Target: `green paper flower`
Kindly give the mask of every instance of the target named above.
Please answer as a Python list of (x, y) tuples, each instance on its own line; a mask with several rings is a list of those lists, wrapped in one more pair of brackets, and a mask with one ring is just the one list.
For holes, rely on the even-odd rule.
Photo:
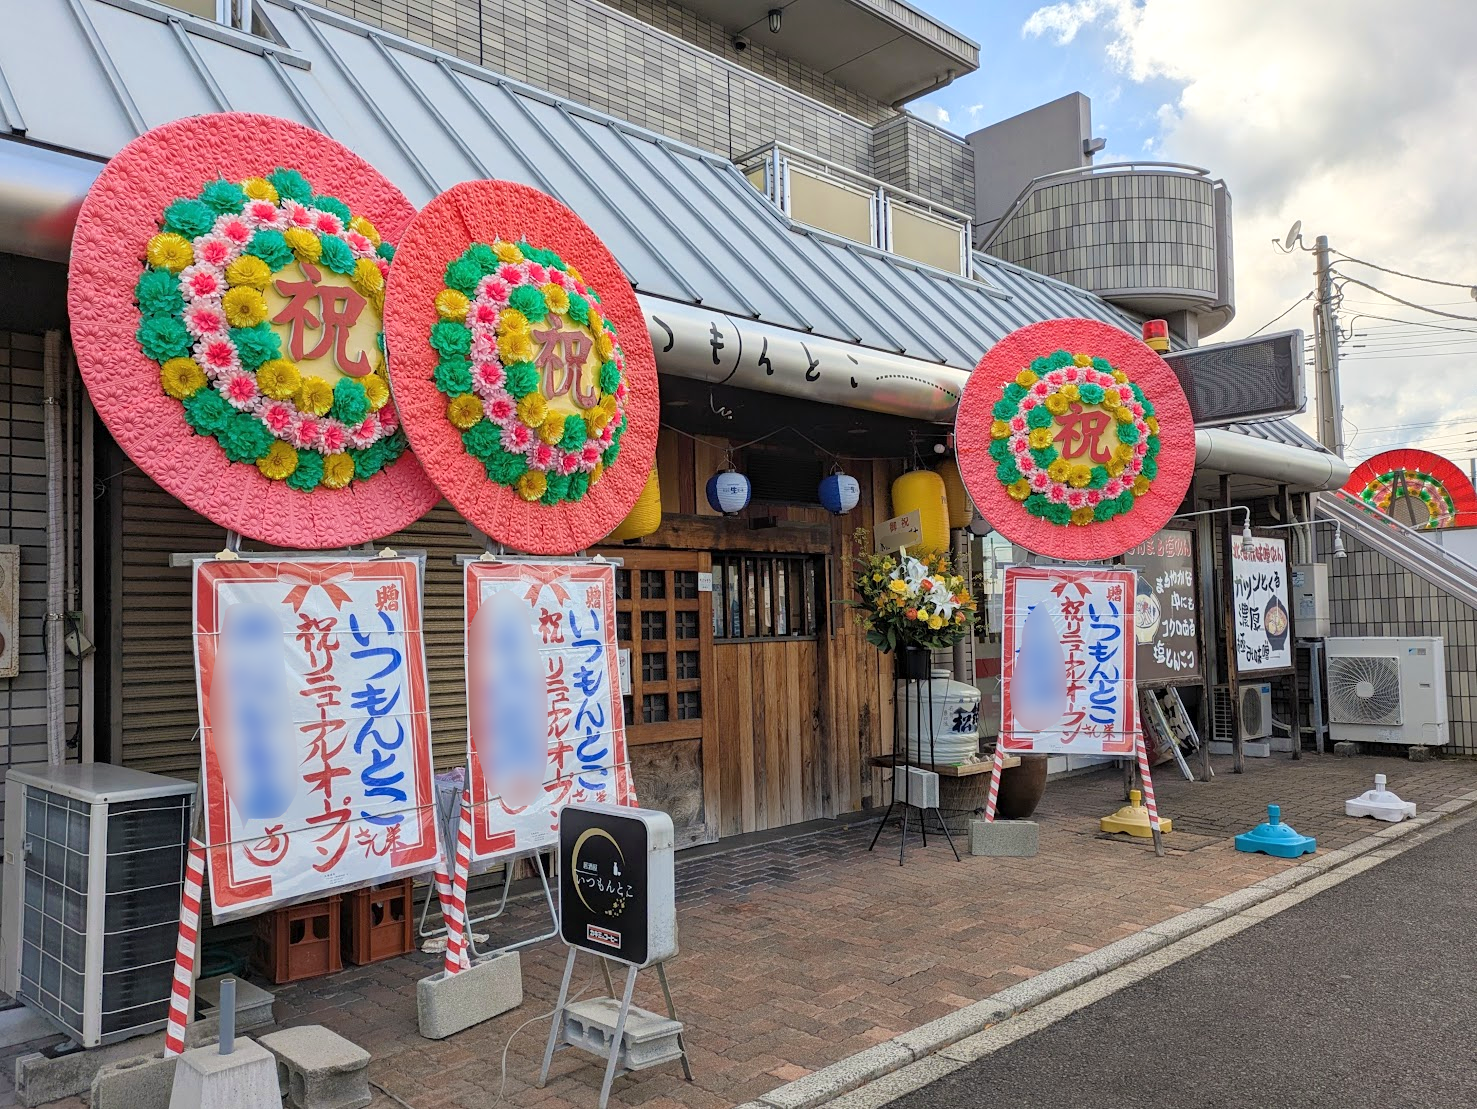
[(353, 274), (357, 261), (352, 250), (345, 240), (335, 235), (323, 234), (321, 238), (321, 264), (333, 272), (342, 275)]
[(505, 387), (512, 397), (521, 398), (539, 386), (539, 376), (536, 366), (530, 362), (519, 362), (504, 366), (505, 380)]
[(380, 443), (376, 443), (367, 448), (348, 451), (354, 460), (355, 472), (355, 479), (365, 480), (374, 476), (379, 473), (386, 463), (385, 454)]
[(1115, 517), (1118, 510), (1116, 497), (1101, 501), (1094, 509), (1094, 519), (1098, 522), (1105, 522)]
[(581, 326), (587, 326), (589, 322), (589, 314), (590, 310), (589, 303), (584, 297), (577, 293), (568, 293), (569, 307), (565, 314), (570, 321)]
[(564, 421), (564, 432), (558, 443), (559, 448), (567, 452), (573, 452), (581, 449), (587, 438), (587, 428), (583, 419), (575, 418), (569, 418)]
[(1142, 400), (1143, 413), (1145, 418), (1151, 417), (1155, 415), (1155, 408), (1152, 402), (1146, 398)]
[(370, 411), (368, 397), (362, 384), (357, 379), (342, 377), (333, 386), (334, 400), (329, 414), (351, 428), (362, 423)]
[(485, 460), (485, 468), (490, 480), (501, 485), (511, 485), (528, 470), (525, 455), (501, 451)]
[(1140, 471), (1145, 478), (1151, 481), (1157, 477), (1158, 471), (1157, 461), (1146, 456), (1142, 462)]
[(167, 269), (150, 267), (145, 269), (135, 287), (135, 296), (143, 316), (171, 316), (180, 314), (184, 306), (178, 277)]
[(1110, 375), (1114, 372), (1114, 368), (1107, 359), (1100, 357), (1093, 357), (1091, 361), (1092, 367), (1101, 373)]
[(540, 500), (544, 505), (554, 505), (565, 499), (569, 488), (569, 476), (550, 472), (546, 478), (546, 489)]
[(1008, 402), (1013, 408), (1018, 406), (1027, 393), (1026, 389), (1017, 383), (1011, 382), (1004, 387), (1003, 394), (1004, 400)]
[(523, 314), (532, 323), (542, 322), (547, 316), (547, 307), (545, 299), (541, 291), (532, 285), (524, 284), (513, 289), (509, 297), (509, 306)]
[(1101, 465), (1094, 465), (1091, 470), (1091, 475), (1088, 484), (1088, 488), (1095, 489), (1100, 489), (1104, 487), (1110, 479), (1110, 475), (1105, 467)]
[(602, 394), (609, 395), (615, 393), (620, 383), (620, 368), (614, 360), (607, 360), (602, 364), (599, 376), (599, 388)]
[(618, 441), (613, 443), (605, 449), (601, 456), (602, 464), (607, 468), (611, 467), (615, 462), (619, 454), (620, 448), (620, 444)]
[(1118, 514), (1125, 514), (1131, 510), (1135, 502), (1135, 495), (1130, 491), (1125, 491), (1116, 499), (1118, 504)]
[(443, 360), (438, 366), (434, 375), (434, 380), (438, 390), (449, 396), (458, 396), (472, 391), (471, 363), (463, 358), (452, 357)]
[(1028, 427), (1034, 430), (1051, 426), (1053, 418), (1051, 412), (1043, 405), (1038, 405), (1027, 412), (1025, 417)]
[(1116, 434), (1120, 442), (1130, 445), (1136, 444), (1140, 438), (1140, 432), (1138, 426), (1133, 423), (1123, 423), (1117, 425)]
[(1049, 366), (1052, 370), (1065, 368), (1074, 365), (1073, 355), (1063, 350), (1058, 350), (1050, 355), (1047, 360)]
[(265, 178), (277, 191), (280, 199), (289, 199), (305, 205), (311, 202), (313, 195), (312, 188), (302, 174), (292, 169), (278, 167)]
[(569, 483), (566, 498), (571, 501), (579, 501), (588, 493), (590, 479), (590, 475), (582, 471), (577, 471), (569, 475)]
[(1044, 377), (1053, 368), (1048, 359), (1043, 356), (1038, 356), (1031, 361), (1029, 367), (1032, 372), (1036, 373), (1038, 377)]
[(1016, 464), (1012, 461), (1007, 460), (997, 465), (996, 474), (999, 481), (1003, 484), (1009, 485), (1021, 480), (1022, 475)]
[(274, 272), (284, 268), (295, 260), (294, 254), (280, 231), (273, 229), (262, 229), (255, 233), (245, 249), (245, 253), (258, 257)]
[(474, 457), (484, 462), (502, 450), (500, 427), (488, 419), (484, 418), (470, 428), (462, 432), (461, 436), (465, 449)]
[(199, 200), (191, 198), (178, 198), (166, 207), (163, 216), (163, 226), (166, 231), (173, 232), (191, 240), (207, 233), (213, 229), (217, 215), (209, 206)]
[(449, 263), (444, 274), (445, 285), (471, 298), (476, 296), (478, 285), (483, 275), (479, 265), (463, 256)]
[(989, 447), (988, 452), (993, 460), (998, 463), (1004, 463), (1010, 461), (1012, 457), (1012, 451), (1008, 440), (992, 440)]
[(136, 338), (147, 357), (161, 363), (171, 358), (190, 355), (192, 347), (192, 338), (182, 322), (177, 318), (169, 316), (152, 316), (143, 320), (136, 333)]
[(230, 338), (236, 344), (243, 367), (254, 371), (264, 362), (281, 357), (281, 349), (280, 338), (266, 321), (247, 328), (234, 328), (229, 331)]
[(212, 388), (203, 388), (182, 402), (187, 422), (198, 435), (215, 435), (226, 427), (229, 420), (235, 415), (235, 411), (218, 391)]
[(239, 184), (224, 180), (216, 180), (205, 184), (199, 196), (200, 201), (218, 215), (239, 214), (247, 202), (246, 194)]
[(443, 359), (452, 358), (465, 358), (469, 357), (472, 340), (471, 330), (464, 324), (453, 320), (440, 320), (431, 327), (430, 344)]
[(276, 439), (262, 422), (253, 416), (238, 412), (233, 414), (222, 430), (217, 433), (217, 437), (229, 461), (254, 463), (268, 449)]
[(1064, 503), (1049, 502), (1044, 514), (1045, 518), (1050, 522), (1060, 526), (1064, 526), (1070, 523), (1071, 511), (1070, 507)]
[(1092, 383), (1079, 386), (1079, 395), (1082, 402), (1093, 405), (1100, 404), (1103, 399), (1104, 391), (1102, 386)]
[(1053, 446), (1040, 449), (1030, 449), (1030, 454), (1037, 467), (1044, 470), (1059, 458), (1059, 449)]
[(1007, 400), (1003, 398), (994, 404), (992, 410), (992, 414), (995, 419), (1008, 421), (1015, 415), (1017, 408)]
[(497, 272), (501, 263), (492, 247), (484, 243), (478, 242), (473, 244), (463, 253), (462, 258), (475, 264), (483, 276), (491, 275)]
[(349, 207), (342, 201), (335, 197), (323, 195), (319, 195), (312, 198), (310, 206), (325, 212), (329, 212), (338, 217), (343, 227), (347, 227), (353, 216)]
[(320, 483), (323, 475), (324, 465), (323, 457), (319, 452), (308, 449), (299, 449), (297, 469), (286, 479), (287, 486), (302, 492), (309, 492)]
[(381, 257), (387, 261), (393, 261), (396, 249), (390, 242), (382, 241), (376, 248), (376, 253)]

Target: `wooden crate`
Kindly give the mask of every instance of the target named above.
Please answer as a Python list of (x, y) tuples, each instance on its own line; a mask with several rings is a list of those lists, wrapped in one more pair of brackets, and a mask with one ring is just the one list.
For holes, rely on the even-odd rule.
[(340, 897), (336, 895), (325, 899), (276, 909), (257, 918), (252, 963), (276, 985), (324, 976), (342, 969), (340, 945), (341, 914)]
[(413, 880), (408, 877), (366, 889), (353, 891), (343, 896), (347, 904), (343, 917), (342, 950), (343, 960), (355, 965), (363, 965), (403, 955), (414, 950), (413, 897)]

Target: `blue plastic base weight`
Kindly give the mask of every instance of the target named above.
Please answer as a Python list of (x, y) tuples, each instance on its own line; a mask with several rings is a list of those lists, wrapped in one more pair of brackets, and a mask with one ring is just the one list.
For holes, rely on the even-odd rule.
[(1268, 805), (1268, 821), (1259, 825), (1251, 831), (1235, 836), (1235, 848), (1239, 851), (1250, 853), (1258, 852), (1282, 858), (1293, 858), (1316, 851), (1316, 841), (1314, 837), (1299, 835), (1292, 827), (1281, 822), (1279, 805)]

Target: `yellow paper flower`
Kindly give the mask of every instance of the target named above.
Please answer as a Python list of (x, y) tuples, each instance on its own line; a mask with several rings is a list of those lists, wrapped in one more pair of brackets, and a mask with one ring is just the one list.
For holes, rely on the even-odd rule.
[(380, 287), (367, 294), (366, 298), (378, 316), (382, 317), (384, 308), (384, 288), (382, 284)]
[(452, 289), (442, 289), (435, 298), (435, 305), (439, 315), (442, 319), (453, 320), (464, 320), (469, 308), (469, 302), (467, 297), (459, 291)]
[(569, 300), (566, 292), (562, 287), (551, 282), (541, 286), (540, 290), (544, 296), (546, 304), (549, 310), (560, 315), (564, 314), (569, 309)]
[(1126, 373), (1120, 370), (1115, 370), (1112, 374), (1113, 379), (1120, 384), (1124, 384), (1128, 382), (1128, 378)]
[(372, 222), (362, 215), (354, 215), (349, 222), (349, 229), (357, 232), (377, 246), (381, 243), (381, 236), (377, 229)]
[(1121, 396), (1119, 391), (1114, 388), (1108, 388), (1104, 390), (1103, 399), (1101, 403), (1104, 408), (1110, 410), (1117, 408), (1121, 402)]
[(549, 412), (539, 427), (537, 434), (542, 441), (551, 445), (559, 442), (564, 433), (566, 417), (558, 413)]
[(578, 282), (583, 283), (583, 279), (576, 267), (571, 264), (566, 267), (566, 274)]
[(275, 203), (279, 200), (279, 195), (275, 187), (266, 179), (259, 177), (249, 177), (241, 183), (242, 188), (248, 198), (255, 200), (263, 200)]
[(1119, 423), (1125, 424), (1132, 423), (1134, 419), (1132, 411), (1125, 405), (1121, 405), (1113, 411), (1114, 419)]
[(195, 394), (208, 383), (203, 371), (193, 359), (184, 357), (170, 359), (163, 363), (160, 370), (160, 383), (165, 393), (176, 399), (183, 400)]
[(381, 373), (375, 373), (361, 379), (371, 410), (376, 412), (383, 408), (390, 398), (390, 392), (387, 382)]
[(598, 436), (608, 424), (611, 418), (610, 414), (599, 406), (587, 410), (582, 414), (587, 426), (589, 437)]
[(1071, 464), (1059, 457), (1047, 466), (1047, 475), (1053, 481), (1058, 483), (1065, 482), (1070, 474)]
[(230, 286), (245, 286), (263, 291), (269, 284), (272, 274), (270, 267), (261, 259), (253, 255), (243, 254), (228, 265), (225, 271), (227, 282)]
[(278, 440), (271, 445), (266, 453), (257, 462), (257, 467), (264, 476), (272, 480), (283, 480), (292, 474), (297, 468), (299, 459), (297, 451), (288, 443)]
[(301, 385), (296, 395), (295, 402), (299, 410), (316, 415), (325, 415), (333, 404), (333, 389), (325, 379), (315, 376), (307, 376), (302, 379)]
[(359, 291), (367, 296), (384, 288), (384, 276), (373, 260), (362, 258), (356, 261), (355, 268), (351, 278), (352, 285)]
[(354, 471), (354, 461), (347, 453), (339, 453), (326, 456), (324, 462), (323, 484), (330, 488), (336, 489), (345, 487), (353, 477)]
[(1081, 463), (1076, 463), (1071, 465), (1067, 479), (1067, 483), (1074, 488), (1084, 488), (1091, 479), (1091, 467)]
[(888, 585), (888, 589), (895, 594), (901, 595), (907, 592), (907, 586), (906, 582), (900, 579), (892, 579)]
[(262, 364), (258, 369), (256, 379), (259, 390), (272, 399), (287, 400), (293, 397), (302, 386), (301, 375), (295, 363), (285, 359), (273, 359)]
[(516, 309), (508, 308), (499, 315), (496, 330), (499, 335), (525, 333), (529, 331), (529, 322), (524, 314)]
[(166, 232), (151, 237), (147, 247), (147, 260), (151, 265), (165, 268), (172, 272), (178, 273), (194, 262), (193, 248), (190, 242), (178, 234)]
[(1007, 493), (1014, 500), (1019, 501), (1023, 501), (1031, 495), (1031, 488), (1029, 482), (1024, 478), (1007, 486)]
[(614, 351), (614, 342), (608, 333), (602, 329), (596, 333), (595, 342), (596, 353), (602, 362), (612, 359)]
[(1159, 423), (1156, 416), (1148, 416), (1145, 421), (1146, 426), (1149, 432), (1156, 435), (1159, 433)]
[(503, 240), (498, 240), (493, 247), (494, 252), (500, 261), (507, 264), (518, 264), (525, 260), (522, 251), (513, 243)]
[(1135, 496), (1143, 496), (1149, 491), (1150, 483), (1146, 477), (1141, 474), (1133, 480), (1132, 490)]
[(544, 494), (547, 488), (547, 479), (544, 472), (536, 470), (528, 470), (517, 479), (516, 486), (517, 491), (524, 500), (532, 502), (540, 499)]
[(1067, 383), (1061, 387), (1060, 394), (1067, 402), (1077, 402), (1080, 398), (1080, 391), (1077, 383)]
[(233, 327), (251, 327), (265, 320), (268, 311), (265, 299), (259, 290), (246, 285), (240, 285), (227, 290), (221, 304), (228, 322)]
[(1115, 458), (1115, 459), (1106, 464), (1107, 471), (1111, 477), (1115, 478), (1121, 476), (1125, 468), (1125, 463)]
[(1084, 526), (1092, 523), (1095, 517), (1093, 508), (1084, 506), (1076, 509), (1071, 512), (1071, 521), (1073, 525)]
[(1011, 430), (1009, 425), (1006, 421), (998, 420), (994, 420), (991, 426), (991, 438), (997, 440), (1001, 440), (1009, 438), (1011, 434)]
[(1029, 369), (1024, 369), (1017, 374), (1014, 382), (1024, 388), (1028, 388), (1036, 383), (1038, 379), (1037, 375)]
[(535, 348), (531, 337), (527, 331), (503, 333), (498, 339), (498, 350), (501, 361), (506, 365), (521, 362), (532, 362), (535, 356)]
[(1028, 444), (1032, 449), (1041, 450), (1051, 446), (1053, 439), (1053, 430), (1049, 427), (1031, 429), (1028, 438)]
[(317, 235), (303, 228), (293, 227), (283, 232), (283, 238), (298, 260), (315, 263), (321, 258), (322, 244)]
[(1061, 392), (1056, 392), (1047, 397), (1044, 403), (1048, 411), (1055, 416), (1059, 416), (1066, 413), (1068, 406), (1068, 401)]
[(1119, 461), (1126, 465), (1133, 461), (1134, 455), (1134, 448), (1126, 444), (1120, 443), (1113, 450), (1113, 457), (1115, 461)]
[(603, 462), (597, 462), (595, 467), (591, 472), (590, 483), (593, 485), (596, 480), (604, 473), (604, 466)]
[(1091, 366), (1092, 360), (1090, 355), (1083, 353), (1078, 353), (1073, 356), (1073, 365), (1084, 368)]
[(547, 402), (538, 392), (534, 391), (527, 394), (518, 401), (516, 411), (521, 421), (531, 428), (537, 428), (542, 425), (548, 414)]
[(484, 413), (483, 406), (479, 398), (471, 394), (463, 394), (452, 399), (447, 406), (447, 417), (454, 426), (461, 430), (467, 430), (480, 421)]
[(930, 629), (937, 630), (943, 626), (943, 619), (937, 613), (928, 617), (928, 625)]

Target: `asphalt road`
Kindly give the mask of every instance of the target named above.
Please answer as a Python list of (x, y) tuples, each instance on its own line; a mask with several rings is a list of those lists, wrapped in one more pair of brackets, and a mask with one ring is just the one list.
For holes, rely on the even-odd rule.
[(1431, 840), (890, 1104), (890, 1109), (1085, 1109), (1334, 1106), (1340, 1109), (1477, 1106), (1477, 827), (1477, 820)]

